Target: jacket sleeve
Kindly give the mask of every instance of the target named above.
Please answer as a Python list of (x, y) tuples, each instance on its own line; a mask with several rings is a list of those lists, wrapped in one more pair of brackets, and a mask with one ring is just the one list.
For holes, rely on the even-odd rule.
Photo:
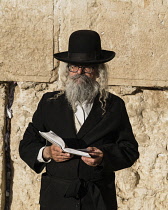
[(115, 142), (113, 143), (105, 144), (99, 147), (103, 152), (104, 153), (104, 157), (102, 163), (103, 168), (109, 171), (110, 170), (116, 171), (122, 169), (126, 168), (131, 167), (138, 158), (139, 158), (138, 145), (137, 141), (135, 140), (131, 125), (128, 116), (125, 106), (125, 105), (123, 101), (121, 101), (121, 105), (120, 122), (116, 133), (116, 140), (111, 139), (111, 142)]
[(19, 148), (19, 152), (21, 159), (27, 163), (31, 169), (33, 169), (36, 173), (40, 173), (43, 169), (45, 167), (45, 163), (39, 163), (41, 162), (37, 161), (37, 157), (40, 149), (46, 144), (45, 140), (39, 135), (39, 131), (45, 131), (45, 129), (43, 125), (43, 107), (44, 95), (38, 105), (37, 109), (34, 114), (33, 116), (32, 123), (29, 123), (29, 124), (24, 134), (23, 138), (20, 142)]

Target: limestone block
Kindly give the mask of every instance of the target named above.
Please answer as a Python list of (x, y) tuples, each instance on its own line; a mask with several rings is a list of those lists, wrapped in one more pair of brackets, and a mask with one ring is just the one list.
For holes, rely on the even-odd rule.
[(31, 121), (33, 113), (36, 109), (38, 103), (42, 96), (44, 92), (53, 91), (57, 84), (48, 86), (46, 83), (30, 83), (32, 82), (26, 83), (20, 82), (15, 90), (15, 95), (14, 102), (12, 108), (13, 112), (13, 116), (11, 124), (12, 129), (11, 134), (11, 157), (13, 164), (14, 171), (13, 186), (13, 190), (12, 188), (13, 193), (12, 197), (13, 197), (12, 201), (11, 210), (39, 210), (39, 195), (41, 176), (37, 174), (33, 171), (21, 160), (19, 155), (18, 150), (19, 143), (22, 138), (26, 128)]
[[(167, 134), (168, 116), (167, 110), (168, 92), (160, 90), (155, 91), (143, 89), (137, 89), (123, 86), (119, 87), (119, 86), (109, 90), (122, 97), (126, 104), (127, 109), (133, 129), (136, 138), (139, 143), (140, 159), (130, 168), (116, 172), (116, 185), (119, 210), (135, 210), (167, 210), (168, 202), (167, 194), (168, 178), (167, 174), (168, 172), (168, 138)], [(40, 181), (40, 175), (35, 174), (19, 157), (18, 152), (18, 144), (36, 108), (38, 102), (44, 92), (53, 91), (54, 89), (58, 89), (58, 84), (34, 83), (18, 83), (15, 93), (15, 97), (12, 109), (13, 109), (13, 113), (11, 139), (11, 156), (14, 170), (13, 187), (13, 197), (11, 210), (19, 209), (20, 210), (24, 209), (35, 210), (39, 209), (38, 201), (39, 197)]]
[(1, 43), (0, 62), (1, 73), (0, 78), (1, 81), (28, 81), (45, 82), (57, 80), (57, 70), (54, 68), (58, 66), (57, 60), (53, 59), (53, 52), (59, 52), (67, 50), (68, 40), (69, 36), (73, 31), (81, 29), (89, 29), (96, 30), (100, 35), (102, 39), (102, 48), (116, 51), (116, 58), (109, 62), (109, 85), (151, 86), (167, 86), (168, 73), (166, 60), (168, 55), (167, 51), (168, 27), (168, 4), (166, 0), (151, 1), (147, 0), (142, 1), (130, 0), (108, 0), (104, 1), (96, 0), (86, 0), (82, 1), (76, 0), (32, 1), (15, 1), (11, 0), (7, 1), (3, 0), (1, 3), (1, 30), (0, 39)]
[(5, 147), (4, 143), (5, 135), (5, 120), (6, 116), (5, 112), (6, 106), (6, 85), (2, 84), (0, 84), (0, 140), (0, 159), (0, 209), (4, 209), (5, 199)]
[[(168, 80), (167, 82), (168, 75), (166, 58), (168, 57), (167, 50), (168, 46), (167, 42), (168, 36), (168, 8), (167, 1), (152, 1), (146, 0), (142, 1), (130, 0), (124, 0), (112, 1), (108, 0), (104, 1), (94, 0), (87, 0), (81, 1), (73, 0), (65, 1), (67, 0), (55, 1), (55, 7), (54, 20), (58, 20), (55, 25), (56, 33), (54, 31), (55, 43), (59, 43), (59, 48), (56, 44), (55, 52), (60, 51), (66, 51), (67, 49), (69, 35), (75, 30), (84, 29), (92, 29), (97, 31), (100, 35), (102, 39), (102, 49), (113, 50), (116, 52), (116, 58), (112, 61), (109, 62), (109, 85), (120, 85), (143, 86), (168, 86)], [(59, 29), (59, 35), (58, 32), (58, 27)]]
[(53, 62), (53, 2), (45, 0), (37, 1), (31, 0), (21, 1), (11, 0), (7, 1), (3, 0), (1, 1), (0, 24), (0, 43), (1, 47), (0, 54), (0, 80), (3, 81), (45, 81), (49, 81), (54, 77)]
[[(138, 93), (134, 95), (126, 95), (126, 88), (124, 94), (125, 95), (121, 95), (126, 102), (126, 105), (135, 136), (139, 144), (140, 157), (138, 161), (131, 168), (116, 172), (116, 178), (117, 192), (119, 204), (119, 209), (124, 210), (132, 209), (141, 210), (141, 209), (148, 210), (161, 210), (159, 209), (166, 210), (168, 205), (168, 196), (167, 192), (168, 188), (168, 181), (167, 177), (168, 169), (168, 117), (167, 119), (168, 113), (167, 105), (168, 101), (168, 91), (162, 91), (142, 90)], [(115, 92), (119, 95), (123, 93), (123, 87), (119, 89), (114, 87), (113, 90)]]

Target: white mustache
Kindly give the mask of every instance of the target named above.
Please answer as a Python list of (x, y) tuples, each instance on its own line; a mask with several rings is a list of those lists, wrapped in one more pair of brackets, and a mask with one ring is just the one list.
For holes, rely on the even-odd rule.
[(74, 80), (81, 79), (85, 81), (89, 81), (92, 79), (87, 76), (83, 74), (79, 75), (81, 74), (77, 74), (77, 75), (72, 76), (71, 75), (70, 80), (76, 81)]

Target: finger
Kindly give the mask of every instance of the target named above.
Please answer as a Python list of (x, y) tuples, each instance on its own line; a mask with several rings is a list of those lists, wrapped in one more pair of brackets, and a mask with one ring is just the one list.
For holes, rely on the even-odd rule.
[(83, 157), (81, 158), (86, 164), (90, 165), (94, 165), (95, 163), (95, 159), (93, 158)]
[(102, 161), (102, 157), (92, 158), (83, 157), (81, 158), (87, 165), (92, 166), (98, 166)]
[(53, 145), (51, 146), (51, 150), (59, 152), (62, 152), (63, 151), (59, 146)]
[(72, 157), (68, 157), (58, 156), (54, 158), (57, 159), (64, 160), (68, 160)]
[(71, 154), (67, 153), (60, 152), (62, 153), (58, 152), (54, 152), (56, 153), (53, 153), (53, 156), (57, 157), (66, 158), (70, 158), (71, 156)]
[(53, 158), (56, 162), (61, 162), (70, 160), (73, 156), (72, 154), (70, 157), (61, 156), (57, 156)]
[(95, 159), (101, 157), (103, 157), (103, 153), (97, 152), (89, 152), (89, 153), (91, 157), (91, 158)]
[(59, 155), (66, 158), (70, 158), (72, 155), (69, 153), (67, 153), (63, 152)]
[(94, 147), (91, 149), (93, 150), (88, 153), (93, 157), (91, 158), (102, 157), (103, 156), (103, 152), (97, 148), (95, 147)]
[(58, 158), (65, 159), (69, 159), (73, 157), (73, 155), (68, 153), (54, 153), (53, 156), (53, 158)]
[(87, 149), (91, 152), (101, 153), (103, 152), (99, 149), (95, 147), (88, 147)]
[(94, 151), (94, 147), (87, 147), (87, 150), (91, 151), (89, 152)]
[(84, 161), (88, 162), (92, 160), (94, 158), (82, 156), (81, 159)]

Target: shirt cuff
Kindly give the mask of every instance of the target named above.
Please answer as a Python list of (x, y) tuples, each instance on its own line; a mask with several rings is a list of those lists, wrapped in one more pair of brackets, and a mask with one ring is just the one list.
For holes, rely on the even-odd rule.
[(52, 160), (51, 159), (47, 161), (46, 162), (43, 158), (43, 155), (42, 154), (45, 147), (42, 147), (39, 151), (37, 158), (37, 159), (39, 162), (48, 163)]

